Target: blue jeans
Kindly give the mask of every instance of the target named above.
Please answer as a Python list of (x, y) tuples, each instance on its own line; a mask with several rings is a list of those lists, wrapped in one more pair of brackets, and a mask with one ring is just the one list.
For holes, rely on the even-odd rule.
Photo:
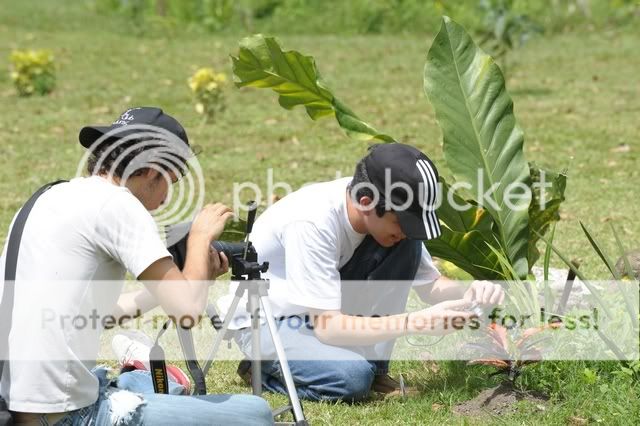
[[(286, 354), (299, 397), (310, 400), (333, 400), (356, 401), (366, 398), (376, 375), (387, 374), (391, 354), (395, 340), (364, 347), (341, 347), (324, 344), (316, 336), (307, 317), (289, 317), (277, 322), (278, 332)], [(423, 242), (404, 240), (390, 248), (381, 247), (368, 235), (345, 266), (340, 270), (342, 285), (342, 312), (349, 315), (391, 315), (404, 312), (411, 285), (419, 266)], [(261, 330), (262, 376), (264, 390), (287, 393), (268, 329), (264, 324)], [(251, 357), (251, 333), (248, 328), (236, 332), (235, 338), (241, 350), (247, 357)], [(367, 283), (367, 281), (386, 281), (386, 283)]]
[[(118, 425), (212, 425), (273, 425), (273, 419), (269, 405), (263, 399), (250, 395), (216, 395), (188, 396), (155, 394), (149, 372), (137, 370), (122, 374), (117, 381), (106, 379), (107, 369), (97, 368), (93, 371), (100, 383), (99, 397), (95, 404), (69, 413), (55, 424), (55, 426), (94, 426), (113, 425), (114, 416), (120, 418)], [(128, 405), (117, 407), (122, 401), (112, 397), (125, 391), (129, 400), (138, 401), (138, 405)], [(174, 383), (169, 387), (176, 393), (181, 386)]]

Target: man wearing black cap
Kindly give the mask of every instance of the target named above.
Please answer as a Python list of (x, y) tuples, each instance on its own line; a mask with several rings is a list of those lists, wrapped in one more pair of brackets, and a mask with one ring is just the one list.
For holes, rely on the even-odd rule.
[[(219, 423), (272, 424), (271, 412), (265, 401), (257, 397), (235, 395), (192, 397), (153, 394), (150, 376), (134, 372), (138, 380), (127, 381), (145, 385), (152, 393), (142, 395), (110, 386), (104, 369), (94, 369), (103, 327), (140, 314), (158, 305), (178, 321), (197, 322), (206, 305), (210, 281), (228, 269), (227, 258), (209, 250), (211, 242), (219, 236), (232, 213), (222, 204), (208, 205), (195, 217), (188, 240), (189, 252), (182, 272), (174, 263), (158, 233), (157, 226), (150, 212), (159, 208), (166, 199), (170, 185), (188, 172), (188, 160), (192, 154), (186, 132), (179, 122), (158, 108), (143, 107), (126, 110), (111, 126), (84, 127), (79, 134), (80, 143), (91, 152), (87, 168), (90, 176), (76, 178), (53, 186), (39, 197), (29, 214), (21, 239), (14, 286), (6, 282), (2, 287), (3, 297), (13, 292), (13, 309), (8, 311), (11, 326), (0, 391), (18, 423), (59, 424), (204, 424)], [(120, 295), (126, 271), (145, 283), (144, 290)], [(0, 273), (4, 276), (7, 251), (6, 245), (0, 263)]]
[[(358, 400), (366, 397), (371, 390), (387, 393), (397, 392), (397, 383), (388, 376), (388, 362), (395, 338), (409, 334), (445, 334), (456, 330), (449, 321), (453, 317), (469, 319), (472, 314), (467, 310), (473, 302), (482, 305), (502, 302), (504, 295), (500, 286), (479, 281), (466, 288), (441, 277), (422, 241), (440, 236), (440, 226), (435, 211), (438, 198), (438, 175), (435, 166), (422, 152), (408, 145), (393, 143), (374, 146), (358, 164), (353, 177), (307, 186), (281, 199), (259, 217), (253, 228), (252, 241), (261, 259), (271, 264), (265, 277), (270, 279), (269, 295), (296, 387), (301, 397), (314, 400)], [(265, 329), (262, 339), (264, 361), (262, 368), (264, 387), (269, 390), (284, 392), (273, 348), (267, 344), (270, 340)], [(232, 323), (239, 345), (245, 354), (251, 354), (251, 336), (247, 328), (249, 315), (243, 312), (236, 315)], [(423, 300), (433, 306), (417, 312), (404, 313), (410, 288), (415, 289)], [(246, 377), (250, 372), (244, 360), (237, 371)], [(229, 302), (226, 296), (221, 305)]]

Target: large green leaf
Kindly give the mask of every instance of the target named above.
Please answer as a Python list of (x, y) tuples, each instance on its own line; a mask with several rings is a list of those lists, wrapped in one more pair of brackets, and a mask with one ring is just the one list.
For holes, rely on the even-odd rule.
[(446, 228), (442, 228), (442, 233), (440, 237), (436, 239), (426, 241), (425, 243), (430, 254), (435, 257), (449, 261), (469, 274), (475, 279), (504, 279), (504, 276), (496, 269), (497, 263), (496, 258), (487, 242), (487, 235), (475, 230), (467, 232), (456, 232)]
[(437, 119), (443, 133), (445, 160), (457, 181), (470, 184), (473, 194), (484, 194), (476, 203), (489, 211), (494, 220), (499, 242), (519, 276), (525, 277), (529, 270), (527, 258), (528, 248), (528, 209), (530, 200), (526, 195), (530, 181), (529, 172), (523, 153), (523, 133), (516, 124), (512, 101), (506, 91), (503, 75), (493, 59), (482, 51), (460, 25), (444, 17), (442, 26), (429, 51), (424, 74), (424, 89), (434, 107)]
[(498, 245), (493, 232), (493, 219), (487, 211), (472, 204), (461, 197), (441, 178), (442, 198), (437, 213), (440, 220), (442, 233), (439, 238), (426, 241), (425, 243), (430, 253), (434, 256), (451, 262), (477, 279), (505, 279), (497, 269), (497, 258), (490, 248), (489, 244)]
[(470, 202), (462, 197), (448, 184), (444, 178), (440, 177), (441, 191), (441, 201), (438, 207), (437, 212), (438, 217), (444, 225), (454, 231), (463, 232), (467, 232), (473, 230), (478, 230), (488, 232), (492, 232), (493, 220), (490, 214), (485, 210)]
[(287, 110), (299, 105), (304, 106), (309, 116), (314, 120), (333, 115), (350, 137), (362, 140), (376, 139), (386, 142), (393, 142), (394, 138), (379, 132), (356, 116), (353, 111), (337, 99), (321, 81), (314, 59), (310, 56), (306, 56), (296, 51), (283, 51), (275, 38), (257, 34), (241, 40), (238, 57), (232, 56), (234, 79), (236, 86), (243, 87), (270, 88), (279, 94), (279, 104)]
[[(528, 249), (528, 258), (529, 266), (532, 267), (540, 257), (540, 253), (536, 246), (539, 241), (538, 235), (545, 235), (551, 224), (560, 220), (559, 212), (561, 204), (565, 199), (564, 195), (566, 187), (566, 171), (558, 173), (547, 171), (540, 168), (534, 163), (529, 163), (532, 186), (532, 199), (529, 208), (529, 225), (530, 231)], [(542, 185), (546, 185), (544, 191), (542, 191)]]

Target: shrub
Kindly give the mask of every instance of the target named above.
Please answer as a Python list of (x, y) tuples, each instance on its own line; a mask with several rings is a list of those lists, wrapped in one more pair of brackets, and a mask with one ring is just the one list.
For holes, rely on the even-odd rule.
[(225, 109), (222, 87), (226, 81), (226, 77), (224, 73), (216, 73), (213, 68), (201, 68), (196, 71), (194, 75), (189, 78), (188, 83), (196, 101), (195, 108), (198, 113), (203, 115), (206, 121), (213, 120), (216, 113)]
[(15, 50), (10, 54), (11, 70), (11, 78), (15, 85), (20, 96), (29, 96), (35, 93), (42, 95), (50, 93), (53, 89), (55, 85), (55, 71), (53, 54), (47, 50)]

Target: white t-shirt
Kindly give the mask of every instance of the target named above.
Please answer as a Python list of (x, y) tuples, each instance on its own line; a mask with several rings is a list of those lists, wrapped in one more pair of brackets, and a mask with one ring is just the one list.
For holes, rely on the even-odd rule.
[[(0, 391), (13, 411), (42, 413), (69, 411), (90, 405), (96, 401), (98, 394), (98, 381), (91, 371), (97, 357), (103, 319), (114, 311), (127, 270), (137, 277), (156, 260), (169, 256), (152, 216), (128, 189), (112, 184), (99, 176), (77, 178), (53, 187), (39, 198), (28, 217), (21, 240), (17, 269), (12, 326), (9, 338), (10, 364), (5, 363)], [(0, 263), (0, 277), (4, 277), (6, 243)]]
[[(346, 201), (346, 189), (353, 178), (349, 177), (327, 182), (319, 183), (307, 186), (286, 196), (265, 211), (256, 221), (250, 238), (256, 248), (260, 262), (269, 261), (269, 271), (262, 276), (271, 281), (268, 295), (275, 318), (306, 313), (310, 309), (341, 310), (341, 283), (339, 270), (349, 261), (358, 246), (366, 236), (355, 231), (348, 219)], [(432, 262), (431, 257), (423, 244), (422, 258), (413, 286), (433, 283), (440, 275)], [(247, 303), (241, 302), (229, 327), (235, 329), (250, 326), (249, 316), (244, 307)], [(230, 294), (220, 299), (219, 304), (225, 314), (231, 302), (236, 286), (232, 284)]]

